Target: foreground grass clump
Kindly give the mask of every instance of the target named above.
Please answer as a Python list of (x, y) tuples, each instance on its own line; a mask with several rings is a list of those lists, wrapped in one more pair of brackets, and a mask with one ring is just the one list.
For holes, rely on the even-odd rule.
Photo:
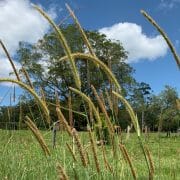
[[(78, 162), (75, 162), (66, 144), (72, 145), (72, 140), (66, 132), (58, 132), (58, 140), (56, 149), (51, 149), (51, 156), (45, 158), (44, 154), (30, 131), (12, 131), (0, 130), (0, 154), (1, 152), (0, 161), (0, 179), (58, 179), (57, 165), (59, 162), (63, 166), (70, 179), (74, 179), (75, 170), (78, 179), (132, 179), (131, 171), (128, 164), (123, 158), (120, 151), (117, 159), (113, 159), (113, 154), (110, 146), (105, 146), (106, 156), (108, 163), (114, 169), (112, 174), (104, 165), (101, 146), (97, 146), (97, 154), (99, 161), (100, 173), (97, 173), (90, 146), (91, 146), (88, 136), (89, 136), (87, 132), (83, 132), (79, 133), (80, 138), (89, 156), (89, 166), (84, 169), (80, 160), (78, 152), (74, 154), (77, 156)], [(151, 133), (148, 139), (145, 139), (153, 158), (155, 169), (154, 179), (180, 179), (180, 163), (179, 165), (180, 157), (179, 155), (180, 151), (180, 137), (176, 136), (170, 138), (166, 138), (164, 133), (160, 135)], [(147, 179), (147, 172), (146, 163), (142, 157), (143, 156), (136, 135), (132, 133), (127, 141), (124, 133), (122, 139), (131, 158), (137, 174), (137, 179)], [(50, 148), (51, 146), (51, 133), (47, 131), (42, 131), (43, 136)]]

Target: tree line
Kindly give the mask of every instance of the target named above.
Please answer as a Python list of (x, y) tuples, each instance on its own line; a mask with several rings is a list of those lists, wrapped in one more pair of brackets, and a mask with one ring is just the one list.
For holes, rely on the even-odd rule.
[[(112, 71), (121, 85), (123, 94), (129, 101), (137, 114), (142, 130), (146, 125), (153, 131), (161, 130), (168, 131), (176, 131), (180, 125), (180, 113), (177, 104), (178, 94), (176, 89), (167, 85), (161, 93), (157, 95), (154, 95), (149, 84), (142, 82), (138, 82), (134, 79), (133, 74), (136, 71), (126, 62), (129, 54), (125, 50), (120, 42), (107, 39), (106, 36), (96, 31), (89, 31), (85, 31), (97, 57)], [(52, 121), (57, 121), (57, 118), (54, 106), (55, 102), (55, 95), (59, 97), (61, 104), (64, 108), (64, 113), (68, 118), (68, 100), (70, 96), (72, 100), (73, 118), (77, 129), (81, 129), (86, 126), (89, 114), (85, 117), (87, 106), (79, 96), (69, 92), (69, 86), (74, 87), (74, 82), (68, 62), (59, 59), (65, 55), (63, 49), (54, 32), (49, 32), (40, 40), (35, 44), (29, 44), (25, 42), (20, 42), (16, 58), (27, 71), (33, 83), (34, 88), (38, 91), (40, 95), (43, 93), (51, 113), (51, 117)], [(123, 130), (131, 123), (130, 118), (125, 108), (111, 93), (114, 87), (112, 82), (100, 68), (89, 61), (81, 59), (77, 59), (76, 63), (82, 83), (82, 92), (86, 93), (94, 102), (96, 104), (93, 94), (90, 87), (91, 83), (95, 87), (98, 93), (102, 93), (102, 96), (107, 98), (107, 92), (109, 92), (109, 97), (113, 104), (113, 112), (111, 109), (110, 104), (106, 102), (106, 107), (109, 113), (114, 120), (114, 124), (119, 125)], [(19, 103), (14, 106), (8, 107), (1, 107), (0, 112), (0, 122), (16, 122), (16, 128), (23, 128), (23, 122), (24, 116), (28, 114), (31, 118), (35, 120), (38, 126), (44, 128), (47, 124), (43, 121), (43, 117), (40, 109), (32, 98), (25, 92), (19, 99)], [(74, 24), (70, 24), (61, 28), (67, 40), (72, 52), (85, 52), (87, 51), (80, 34)], [(1, 124), (1, 128), (5, 128), (5, 124)]]

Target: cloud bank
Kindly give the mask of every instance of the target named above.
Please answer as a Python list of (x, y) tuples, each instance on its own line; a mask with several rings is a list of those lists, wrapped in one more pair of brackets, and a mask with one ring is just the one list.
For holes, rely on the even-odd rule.
[(158, 35), (154, 37), (149, 37), (142, 32), (142, 27), (134, 23), (125, 22), (123, 23), (117, 23), (110, 27), (105, 27), (99, 30), (99, 32), (104, 34), (106, 35), (108, 39), (120, 41), (125, 49), (129, 53), (128, 60), (129, 63), (136, 62), (138, 62), (143, 59), (146, 59), (151, 61), (157, 59), (157, 58), (165, 56), (168, 48), (166, 43), (163, 38), (159, 35)]
[[(31, 5), (30, 1), (28, 0), (2, 0), (4, 1), (0, 1), (0, 38), (6, 46), (10, 53), (12, 57), (14, 56), (18, 47), (19, 42), (21, 41), (25, 41), (31, 43), (35, 43), (38, 39), (42, 38), (44, 34), (48, 31), (50, 27), (48, 23)], [(0, 48), (0, 77), (8, 77), (10, 72), (12, 72), (12, 69), (2, 50), (1, 46)], [(48, 14), (53, 18), (57, 17), (53, 9), (48, 9)], [(20, 66), (17, 62), (15, 66), (20, 67)]]

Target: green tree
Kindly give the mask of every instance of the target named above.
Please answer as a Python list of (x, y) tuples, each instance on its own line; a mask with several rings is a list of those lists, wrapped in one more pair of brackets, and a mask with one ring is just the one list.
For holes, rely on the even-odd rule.
[(180, 117), (180, 113), (177, 107), (176, 101), (178, 98), (178, 94), (175, 88), (173, 88), (169, 86), (165, 86), (165, 90), (161, 92), (160, 96), (162, 100), (162, 105), (161, 103), (162, 111), (162, 128), (167, 132), (167, 136), (170, 136), (170, 132), (173, 131), (177, 130), (179, 125)]
[(139, 117), (139, 121), (140, 120), (142, 121), (140, 122), (142, 130), (143, 130), (144, 127), (146, 123), (146, 112), (149, 105), (151, 99), (151, 95), (152, 91), (150, 85), (146, 83), (142, 82), (140, 83), (136, 82), (133, 88), (133, 91), (131, 95), (131, 99), (130, 99), (133, 106), (136, 112)]
[(158, 95), (157, 96), (153, 95), (150, 102), (147, 113), (147, 122), (150, 127), (154, 130), (162, 130), (167, 132), (167, 136), (170, 136), (170, 132), (172, 131), (176, 131), (178, 129), (180, 118), (180, 113), (177, 107), (176, 100), (177, 98), (178, 100), (178, 94), (175, 88), (173, 88), (169, 86), (165, 86), (165, 89)]
[[(47, 93), (49, 97), (54, 96), (55, 89), (58, 92), (62, 99), (67, 99), (68, 95), (68, 86), (74, 86), (72, 75), (69, 68), (69, 64), (66, 62), (60, 62), (59, 59), (64, 56), (64, 52), (59, 42), (54, 33), (49, 33), (44, 36), (43, 39), (39, 40), (35, 45), (30, 45), (26, 43), (21, 42), (19, 47), (18, 54), (19, 61), (22, 63), (29, 73), (34, 82), (34, 86), (35, 85), (41, 86)], [(86, 33), (98, 58), (111, 68), (113, 72), (122, 86), (125, 93), (134, 80), (132, 76), (133, 70), (129, 65), (125, 63), (127, 57), (127, 53), (119, 42), (114, 42), (107, 40), (105, 35), (100, 34), (95, 31), (86, 31)], [(75, 25), (69, 25), (62, 28), (64, 34), (70, 47), (72, 52), (86, 52), (87, 50), (79, 33)], [(90, 83), (94, 85), (98, 91), (105, 88), (109, 88), (109, 81), (106, 75), (96, 66), (93, 63), (89, 62), (88, 69), (90, 73), (89, 75)], [(82, 82), (82, 91), (90, 95), (91, 95), (88, 83), (87, 70), (87, 61), (77, 60), (76, 64), (78, 68)]]
[(157, 95), (152, 95), (150, 101), (149, 106), (147, 108), (145, 117), (147, 126), (153, 131), (157, 131), (159, 126), (159, 130), (161, 129), (160, 125), (161, 123), (160, 121), (162, 113), (161, 102), (162, 101), (160, 97), (158, 95), (156, 96)]
[[(39, 87), (43, 88), (47, 99), (52, 102), (54, 98), (55, 91), (57, 92), (62, 102), (66, 107), (69, 94), (69, 86), (74, 86), (74, 81), (69, 67), (69, 63), (60, 61), (60, 58), (65, 55), (62, 47), (55, 34), (52, 32), (47, 34), (40, 40), (35, 44), (28, 44), (25, 42), (21, 42), (19, 45), (19, 49), (17, 55), (19, 61), (25, 68), (28, 72), (33, 82), (34, 87), (38, 89)], [(87, 36), (96, 54), (96, 56), (108, 66), (116, 76), (123, 89), (123, 93), (127, 95), (129, 89), (135, 81), (132, 75), (134, 71), (132, 67), (125, 62), (127, 58), (127, 53), (119, 42), (113, 42), (107, 39), (105, 35), (103, 35), (96, 31), (86, 31)], [(114, 88), (111, 82), (102, 70), (92, 63), (85, 60), (80, 59), (76, 61), (76, 65), (78, 69), (82, 83), (82, 91), (94, 99), (91, 89), (89, 84), (93, 84), (98, 91), (106, 89), (104, 88), (110, 89)], [(74, 24), (62, 27), (62, 31), (65, 36), (70, 47), (73, 53), (77, 52), (81, 52), (86, 53), (87, 49), (83, 41), (79, 32)], [(73, 109), (80, 111), (85, 111), (84, 107), (85, 107), (80, 97), (78, 97), (74, 93), (72, 99), (73, 105)], [(73, 101), (74, 98), (77, 101)]]

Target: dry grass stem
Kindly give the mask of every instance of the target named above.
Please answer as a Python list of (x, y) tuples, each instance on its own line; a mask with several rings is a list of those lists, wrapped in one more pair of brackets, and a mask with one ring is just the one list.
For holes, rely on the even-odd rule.
[(41, 9), (37, 6), (34, 5), (34, 7), (44, 18), (48, 20), (48, 21), (54, 29), (57, 35), (59, 40), (61, 43), (65, 53), (69, 60), (71, 67), (70, 65), (72, 72), (77, 88), (80, 89), (81, 89), (81, 82), (79, 76), (79, 74), (76, 67), (73, 56), (71, 55), (71, 51), (63, 34), (59, 28), (47, 14)]
[(120, 150), (121, 150), (123, 155), (125, 159), (128, 163), (131, 170), (131, 172), (133, 176), (134, 179), (136, 180), (137, 178), (136, 172), (132, 163), (132, 161), (124, 145), (120, 144), (119, 143)]
[(87, 158), (87, 164), (90, 164), (90, 159), (88, 151), (85, 149), (85, 153)]
[(61, 20), (58, 24), (58, 26), (59, 28), (62, 24), (63, 26), (63, 24), (67, 19), (71, 17), (70, 13), (69, 15), (68, 15)]
[(106, 109), (106, 104), (103, 93), (102, 94), (102, 90), (99, 94), (100, 99), (103, 104), (103, 105)]
[(116, 154), (115, 151), (116, 147), (115, 149), (114, 134), (114, 128), (109, 117), (103, 102), (100, 98), (99, 95), (98, 95), (96, 90), (92, 84), (91, 87), (96, 98), (101, 109), (101, 110), (105, 116), (106, 122), (110, 136), (112, 145), (113, 147), (113, 152), (114, 156)]
[(108, 103), (111, 110), (113, 113), (113, 106), (112, 102), (111, 97), (109, 94), (108, 90), (106, 89), (105, 91)]
[(67, 143), (66, 144), (66, 145), (73, 158), (76, 163), (77, 161), (77, 159), (74, 152), (73, 151), (72, 147)]
[(180, 99), (176, 99), (177, 109), (180, 110)]
[[(118, 97), (112, 94), (112, 101), (113, 107), (113, 111), (117, 119), (118, 113), (118, 105), (119, 101), (118, 103)], [(115, 92), (119, 92), (118, 91), (115, 87), (114, 90)]]
[(110, 172), (113, 173), (113, 170), (109, 163), (107, 159), (104, 145), (102, 143), (102, 153), (105, 166), (106, 169), (109, 169)]
[(89, 137), (91, 144), (91, 146), (92, 150), (95, 163), (97, 172), (99, 173), (100, 171), (100, 165), (98, 161), (97, 153), (96, 142), (95, 144), (94, 139), (92, 133), (90, 129), (88, 129)]
[(69, 92), (68, 100), (69, 114), (69, 123), (72, 128), (73, 128), (74, 124), (73, 121), (73, 116), (72, 107), (72, 103), (71, 92)]
[[(55, 95), (56, 103), (56, 107), (60, 108), (60, 103), (58, 95), (58, 94), (55, 90)], [(53, 105), (53, 104), (52, 103), (52, 105)]]
[(155, 169), (154, 163), (152, 157), (152, 156), (147, 146), (145, 146), (145, 148), (149, 162), (150, 166), (149, 179), (152, 180), (154, 175)]
[(94, 124), (93, 123), (94, 120), (93, 119), (93, 111), (91, 106), (89, 104), (89, 115), (90, 123)]
[(62, 166), (58, 163), (57, 165), (57, 169), (59, 177), (60, 180), (69, 180), (69, 177), (68, 177), (66, 172)]
[(0, 43), (9, 61), (12, 67), (18, 81), (22, 81), (21, 80), (15, 66), (13, 62), (12, 58), (11, 58), (9, 53), (2, 41), (0, 39)]
[(121, 95), (113, 91), (113, 94), (117, 96), (125, 106), (131, 118), (131, 120), (135, 129), (137, 133), (138, 137), (140, 137), (140, 130), (138, 121), (137, 117), (134, 112), (131, 106), (127, 100)]
[(73, 128), (72, 133), (77, 147), (81, 158), (82, 164), (84, 167), (87, 167), (87, 163), (88, 165), (87, 161), (86, 154), (82, 144), (81, 144), (79, 136), (75, 128)]
[(100, 98), (99, 95), (98, 95), (96, 90), (92, 84), (91, 87), (96, 98), (101, 109), (101, 110), (105, 116), (107, 125), (109, 130), (110, 135), (112, 135), (113, 137), (114, 130), (113, 126), (107, 112), (103, 102)]
[(56, 111), (58, 116), (58, 120), (59, 120), (61, 124), (62, 121), (62, 123), (66, 129), (66, 131), (67, 131), (69, 135), (73, 137), (73, 134), (71, 128), (65, 118), (60, 109), (61, 108), (56, 107)]
[(46, 144), (44, 139), (42, 135), (37, 127), (31, 120), (28, 116), (26, 116), (26, 120), (25, 122), (36, 138), (39, 143), (39, 144), (41, 147), (45, 155), (48, 156), (50, 155), (50, 151), (47, 145)]
[(32, 82), (30, 79), (29, 75), (25, 68), (23, 66), (21, 69), (23, 73), (26, 78), (27, 82), (28, 80), (29, 85), (33, 90), (34, 88)]
[[(64, 110), (69, 112), (70, 110), (71, 109), (61, 106), (56, 106), (58, 105), (50, 102), (46, 102), (49, 104), (53, 106), (58, 107)], [(72, 110), (72, 112), (81, 116), (87, 117), (88, 116), (84, 113), (82, 113), (78, 111)], [(58, 101), (59, 101), (59, 100), (58, 99)]]
[(177, 53), (172, 43), (162, 28), (158, 25), (154, 19), (143, 10), (141, 10), (141, 12), (150, 23), (156, 28), (163, 37), (168, 45), (176, 61), (178, 67), (180, 70), (180, 58)]
[(85, 33), (78, 20), (73, 11), (67, 3), (66, 6), (70, 14), (74, 20), (74, 21), (78, 28), (80, 33), (81, 33), (82, 37), (84, 41), (84, 42), (89, 50), (90, 54), (95, 57), (96, 57), (96, 54), (95, 54), (91, 45)]
[(102, 127), (102, 123), (100, 118), (99, 113), (94, 105), (94, 104), (91, 100), (90, 98), (80, 91), (71, 87), (69, 87), (69, 89), (82, 97), (89, 105), (90, 106), (91, 106), (97, 121), (99, 125), (99, 127)]
[(42, 109), (45, 115), (47, 123), (50, 124), (50, 120), (49, 111), (46, 105), (37, 94), (36, 92), (27, 85), (20, 81), (19, 81), (12, 79), (4, 78), (0, 78), (0, 82), (10, 82), (14, 83), (18, 85), (22, 88), (24, 89), (32, 95), (35, 99)]
[(47, 106), (46, 101), (46, 99), (44, 91), (40, 86), (40, 90), (41, 98), (45, 105)]
[[(112, 72), (102, 61), (95, 57), (94, 56), (82, 53), (73, 53), (71, 54), (74, 59), (79, 59), (93, 61), (93, 62), (95, 65), (99, 65), (109, 78), (110, 78), (117, 88), (119, 92), (121, 92), (121, 88), (117, 80)], [(68, 60), (68, 56), (64, 56), (66, 57), (63, 57), (59, 60), (61, 61)]]
[[(78, 20), (73, 11), (67, 3), (66, 6), (70, 14), (74, 20), (75, 24), (76, 24), (79, 31), (85, 44), (89, 50), (90, 54), (95, 57), (96, 57), (96, 54), (95, 54), (93, 49), (85, 33)], [(87, 83), (89, 89), (90, 87), (90, 74), (89, 67), (89, 63), (87, 60), (86, 64), (87, 62)]]

